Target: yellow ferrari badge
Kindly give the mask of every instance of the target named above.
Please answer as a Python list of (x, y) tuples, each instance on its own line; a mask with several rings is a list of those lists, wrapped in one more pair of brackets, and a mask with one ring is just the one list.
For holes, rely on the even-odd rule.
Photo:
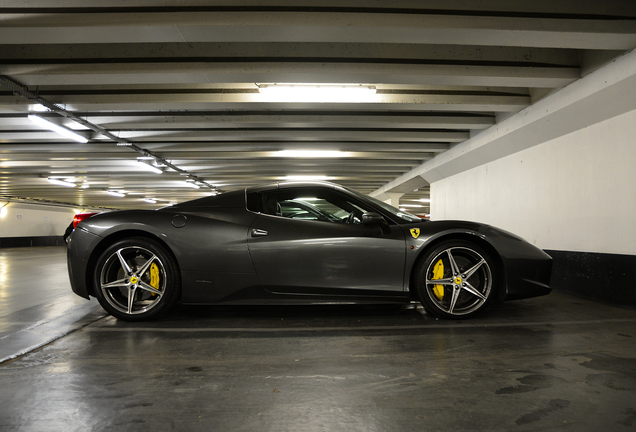
[(409, 230), (413, 238), (416, 239), (419, 237), (420, 233), (420, 229), (418, 228), (413, 228)]

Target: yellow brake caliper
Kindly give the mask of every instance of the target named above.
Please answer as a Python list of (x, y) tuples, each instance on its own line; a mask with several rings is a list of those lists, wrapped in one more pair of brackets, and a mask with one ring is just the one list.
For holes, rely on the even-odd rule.
[[(159, 289), (160, 278), (158, 266), (154, 263), (152, 263), (150, 267), (150, 284), (153, 288), (158, 289)], [(155, 296), (154, 292), (152, 295)]]
[[(441, 259), (435, 263), (433, 270), (433, 275), (432, 280), (436, 280), (443, 279), (444, 275), (444, 265)], [(438, 284), (433, 287), (433, 292), (440, 302), (444, 297), (444, 289), (443, 285)]]

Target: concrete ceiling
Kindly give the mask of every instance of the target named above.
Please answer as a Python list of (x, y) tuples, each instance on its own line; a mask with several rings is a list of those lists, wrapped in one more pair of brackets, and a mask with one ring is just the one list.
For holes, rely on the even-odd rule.
[[(280, 181), (289, 176), (319, 175), (366, 193), (374, 192), (448, 150), (636, 47), (636, 2), (583, 0), (554, 1), (468, 0), (320, 1), (184, 1), (118, 0), (85, 1), (4, 0), (0, 10), (0, 198), (72, 204), (79, 207), (151, 208), (210, 194), (215, 188), (222, 192), (256, 184)], [(376, 89), (376, 94), (364, 101), (329, 102), (273, 100), (258, 87), (275, 83), (362, 84)], [(88, 144), (75, 143), (26, 119), (43, 104), (50, 109), (38, 115), (89, 137)], [(281, 150), (339, 150), (341, 157), (287, 157)], [(140, 169), (136, 158), (147, 155), (169, 164), (161, 175)], [(429, 197), (426, 185), (400, 197), (400, 205), (421, 204), (420, 199)], [(71, 188), (50, 184), (48, 178), (70, 180), (79, 186)], [(196, 180), (204, 186), (197, 190), (187, 187), (185, 179)], [(106, 190), (124, 190), (125, 198), (111, 197)], [(428, 213), (427, 204), (412, 211)], [(156, 205), (142, 201), (148, 197), (157, 199)]]

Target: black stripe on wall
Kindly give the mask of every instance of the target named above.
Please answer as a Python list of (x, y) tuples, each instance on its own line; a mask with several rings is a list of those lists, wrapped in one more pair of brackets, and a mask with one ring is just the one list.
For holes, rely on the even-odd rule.
[(24, 247), (45, 246), (61, 246), (66, 244), (64, 241), (63, 236), (37, 236), (33, 237), (0, 237), (0, 248)]
[(553, 264), (551, 285), (553, 289), (583, 296), (605, 302), (632, 306), (636, 306), (636, 285), (632, 276), (636, 267), (636, 255), (609, 254), (581, 252), (545, 250), (553, 259)]

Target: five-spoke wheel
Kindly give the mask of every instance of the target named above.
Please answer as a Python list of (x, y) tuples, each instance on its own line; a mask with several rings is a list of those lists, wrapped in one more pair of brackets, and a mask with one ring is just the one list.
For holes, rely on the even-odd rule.
[(138, 237), (122, 240), (112, 245), (103, 252), (97, 262), (94, 275), (95, 285), (95, 295), (104, 309), (117, 318), (130, 321), (149, 319), (165, 312), (173, 306), (177, 299), (180, 288), (180, 280), (177, 266), (172, 256), (158, 242), (145, 238)]
[(457, 240), (442, 242), (429, 252), (418, 264), (415, 270), (415, 279), (416, 287), (419, 298), (426, 310), (436, 316), (446, 318), (459, 319), (471, 317), (483, 310), (488, 303), (495, 289), (494, 277), (495, 273), (494, 262), (484, 250), (476, 245), (469, 242)]

